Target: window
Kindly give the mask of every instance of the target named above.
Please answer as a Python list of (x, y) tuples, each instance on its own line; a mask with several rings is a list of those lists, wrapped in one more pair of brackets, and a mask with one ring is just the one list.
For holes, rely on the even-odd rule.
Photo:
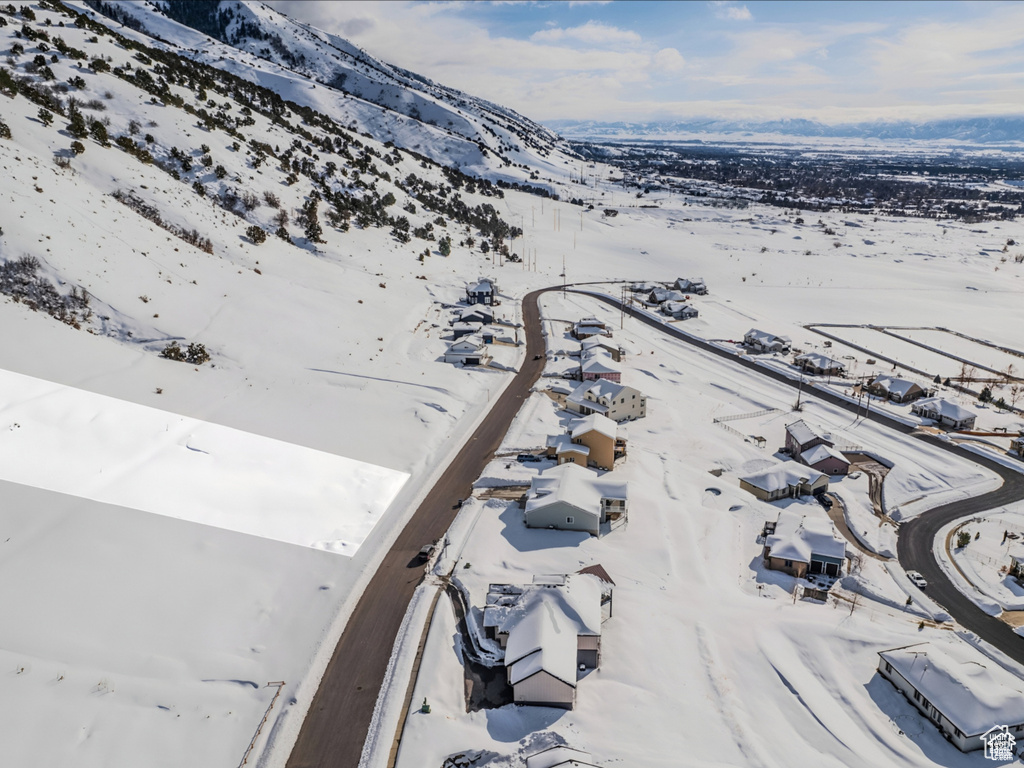
[(915, 690), (914, 693), (914, 699), (919, 701), (921, 697), (919, 691)]
[(573, 524), (574, 522), (574, 517), (570, 516), (566, 516), (566, 524)]
[(784, 560), (784, 563), (785, 567), (792, 567), (793, 563), (791, 560)]
[(885, 671), (889, 673), (893, 672), (892, 671), (892, 667), (890, 663), (886, 661), (885, 664)]

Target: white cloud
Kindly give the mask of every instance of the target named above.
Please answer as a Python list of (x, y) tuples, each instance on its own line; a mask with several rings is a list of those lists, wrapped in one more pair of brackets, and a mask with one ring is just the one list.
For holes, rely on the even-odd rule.
[(674, 48), (664, 48), (657, 52), (653, 58), (653, 64), (660, 69), (669, 72), (677, 72), (683, 69), (686, 64), (684, 57)]
[(749, 9), (746, 5), (737, 6), (727, 0), (713, 0), (710, 4), (715, 10), (716, 17), (720, 19), (742, 21), (752, 20), (753, 16)]
[(566, 41), (576, 41), (593, 45), (612, 44), (637, 44), (641, 42), (641, 37), (636, 32), (602, 24), (594, 21), (589, 21), (584, 24), (576, 27), (564, 28), (557, 27), (538, 31), (531, 36), (531, 41), (544, 43)]
[[(975, 5), (960, 14), (952, 4), (942, 18), (927, 8), (908, 20), (893, 20), (883, 11), (861, 13), (859, 19), (836, 23), (833, 14), (807, 12), (808, 20), (777, 22), (737, 23), (751, 16), (746, 4), (731, 2), (712, 3), (707, 17), (725, 15), (720, 23), (706, 18), (703, 26), (659, 31), (657, 42), (611, 23), (599, 7), (588, 13), (591, 20), (575, 26), (561, 21), (542, 28), (552, 17), (544, 3), (530, 4), (523, 18), (539, 30), (528, 39), (519, 38), (481, 11), (491, 4), (447, 2), (302, 2), (271, 0), (270, 4), (316, 26), (351, 40), (374, 56), (444, 84), (505, 105), (537, 120), (560, 118), (643, 121), (664, 117), (724, 115), (751, 117), (806, 117), (830, 121), (898, 117), (930, 117), (1021, 112), (1024, 100), (1024, 5)], [(632, 22), (639, 31), (644, 8), (658, 8), (643, 4)]]

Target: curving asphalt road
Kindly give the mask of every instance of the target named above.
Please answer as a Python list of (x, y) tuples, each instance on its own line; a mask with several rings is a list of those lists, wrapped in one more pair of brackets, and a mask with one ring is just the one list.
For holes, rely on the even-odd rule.
[(545, 342), (540, 321), (537, 297), (549, 288), (526, 295), (522, 303), (526, 342), (525, 360), (512, 381), (430, 491), (397, 538), (364, 591), (345, 628), (314, 697), (288, 761), (288, 768), (357, 768), (396, 635), (417, 585), (422, 581), (424, 571), (416, 556), (423, 544), (443, 537), (457, 513), (457, 503), (471, 494), (472, 485), (493, 456), (544, 367)]
[[(416, 558), (419, 547), (444, 535), (456, 514), (458, 501), (470, 495), (473, 483), (494, 454), (543, 369), (545, 349), (538, 304), (540, 294), (565, 289), (560, 285), (533, 291), (522, 300), (526, 345), (525, 361), (510, 384), (434, 486), (395, 541), (360, 598), (329, 663), (288, 760), (287, 768), (357, 768), (394, 641), (412, 596), (424, 573)], [(937, 531), (948, 522), (1024, 498), (1024, 476), (982, 456), (971, 454), (929, 435), (914, 434), (918, 438), (986, 467), (1004, 479), (1000, 489), (971, 499), (944, 505), (900, 527), (898, 554), (902, 567), (920, 571), (929, 582), (928, 593), (961, 624), (1024, 665), (1024, 639), (1017, 637), (1006, 624), (983, 613), (951, 584), (935, 561), (932, 548)], [(627, 306), (624, 310), (634, 318), (697, 348), (796, 389), (798, 384), (781, 373), (686, 334)], [(853, 412), (857, 406), (831, 393), (806, 387), (804, 393)], [(908, 435), (913, 428), (873, 411), (868, 418)], [(577, 290), (591, 296), (619, 309), (621, 302), (609, 296)]]
[[(897, 556), (903, 569), (919, 571), (928, 582), (927, 593), (960, 624), (994, 646), (1024, 666), (1024, 638), (1016, 635), (1010, 626), (980, 609), (952, 584), (937, 562), (933, 549), (938, 531), (952, 521), (977, 515), (1024, 498), (1024, 475), (984, 456), (966, 451), (933, 435), (918, 432), (912, 427), (873, 410), (865, 418), (926, 442), (938, 448), (974, 462), (997, 474), (1004, 481), (998, 489), (975, 497), (942, 505), (924, 513), (899, 527)], [(625, 313), (646, 324), (709, 353), (795, 388), (800, 384), (779, 372), (687, 334), (628, 306)], [(857, 405), (830, 392), (804, 386), (804, 396), (811, 396), (856, 413)], [(620, 310), (621, 302), (613, 297), (586, 291), (577, 291), (591, 296)]]

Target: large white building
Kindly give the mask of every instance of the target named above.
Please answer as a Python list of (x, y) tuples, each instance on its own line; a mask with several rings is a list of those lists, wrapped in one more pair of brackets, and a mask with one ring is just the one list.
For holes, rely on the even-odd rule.
[(878, 672), (890, 682), (961, 751), (967, 752), (983, 748), (986, 740), (1002, 736), (1001, 726), (1016, 739), (1024, 738), (1024, 681), (964, 642), (924, 643), (879, 652)]
[(566, 407), (571, 411), (584, 415), (599, 413), (617, 422), (627, 421), (646, 417), (646, 396), (634, 388), (604, 379), (599, 379), (594, 381), (585, 381), (566, 398)]

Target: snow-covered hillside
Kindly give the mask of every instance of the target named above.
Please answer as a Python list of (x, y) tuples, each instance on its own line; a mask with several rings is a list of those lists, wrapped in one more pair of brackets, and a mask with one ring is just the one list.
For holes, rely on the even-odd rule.
[(150, 0), (129, 3), (118, 0), (91, 0), (86, 4), (145, 34), (181, 50), (182, 54), (271, 87), (285, 98), (315, 108), (350, 129), (415, 150), (439, 162), (495, 179), (526, 182), (534, 168), (565, 166), (569, 147), (556, 134), (511, 110), (377, 60), (345, 40), (289, 18), (259, 2)]

